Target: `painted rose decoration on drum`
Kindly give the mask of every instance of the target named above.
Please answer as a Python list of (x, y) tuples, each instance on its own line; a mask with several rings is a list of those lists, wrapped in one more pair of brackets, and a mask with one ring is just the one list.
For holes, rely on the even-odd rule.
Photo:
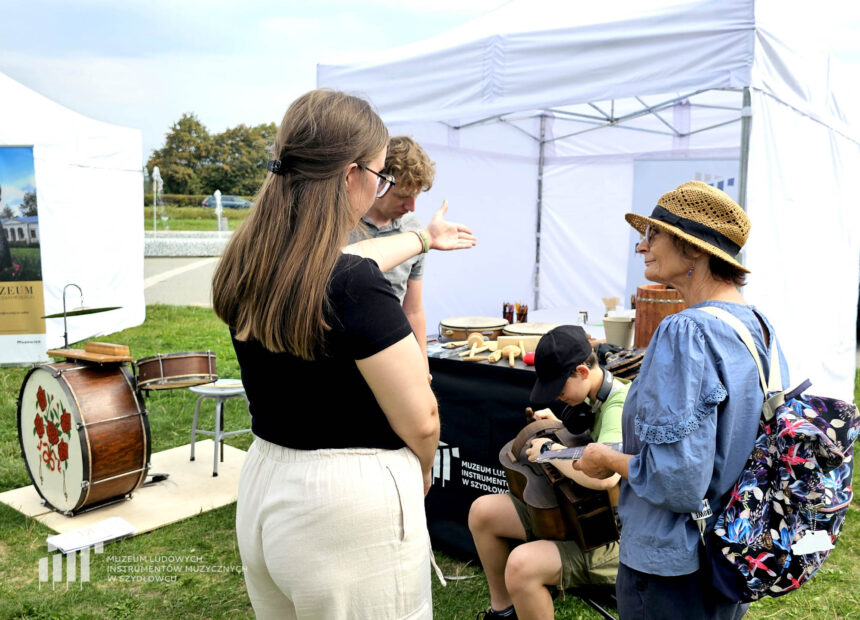
[(40, 480), (44, 485), (43, 464), (48, 472), (56, 472), (63, 476), (63, 493), (68, 497), (65, 485), (65, 472), (68, 468), (69, 448), (68, 441), (71, 437), (72, 424), (71, 415), (65, 408), (61, 400), (39, 385), (36, 395), (37, 409), (34, 420), (33, 433), (37, 441), (36, 447), (40, 454), (39, 465), (39, 474)]

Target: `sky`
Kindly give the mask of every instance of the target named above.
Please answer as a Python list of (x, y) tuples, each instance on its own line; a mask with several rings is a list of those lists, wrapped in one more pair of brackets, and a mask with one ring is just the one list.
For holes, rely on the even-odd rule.
[[(185, 113), (194, 113), (212, 134), (240, 124), (278, 123), (291, 100), (316, 86), (316, 64), (322, 62), (346, 63), (357, 56), (429, 38), (505, 4), (506, 0), (149, 0), (1, 0), (0, 5), (0, 71), (37, 92), (87, 117), (142, 130), (144, 165), (154, 149), (160, 148), (171, 125)], [(860, 3), (855, 0), (821, 0), (814, 10), (839, 28), (827, 31), (826, 39), (836, 57), (857, 65), (860, 79)]]
[(31, 147), (9, 147), (0, 150), (0, 188), (2, 188), (2, 200), (0, 206), (8, 206), (16, 212), (23, 201), (24, 193), (35, 191), (34, 161)]
[(429, 0), (414, 3), (404, 0), (146, 0), (1, 0), (0, 11), (0, 72), (84, 116), (142, 130), (144, 164), (153, 150), (163, 146), (165, 134), (183, 113), (194, 113), (213, 134), (240, 124), (279, 123), (290, 101), (316, 86), (316, 64), (323, 61), (349, 62), (350, 57), (426, 39), (504, 4), (508, 0)]

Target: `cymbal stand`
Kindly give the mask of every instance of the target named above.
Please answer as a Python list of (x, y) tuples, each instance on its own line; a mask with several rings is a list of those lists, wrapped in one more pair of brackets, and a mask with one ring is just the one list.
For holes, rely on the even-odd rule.
[(63, 308), (64, 330), (64, 348), (68, 349), (67, 327), (66, 314), (66, 289), (71, 286), (74, 286), (78, 290), (80, 298), (80, 306), (83, 307), (83, 300), (82, 291), (78, 284), (70, 283), (65, 285), (63, 289)]

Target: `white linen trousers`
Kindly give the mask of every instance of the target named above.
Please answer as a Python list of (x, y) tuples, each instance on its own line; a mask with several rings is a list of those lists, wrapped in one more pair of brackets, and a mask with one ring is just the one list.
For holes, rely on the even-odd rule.
[(411, 450), (353, 449), (297, 450), (283, 447), (255, 437), (241, 470), (236, 519), (237, 536), (248, 593), (257, 618), (320, 619), (432, 619), (430, 546), (424, 507), (423, 483), (419, 461)]

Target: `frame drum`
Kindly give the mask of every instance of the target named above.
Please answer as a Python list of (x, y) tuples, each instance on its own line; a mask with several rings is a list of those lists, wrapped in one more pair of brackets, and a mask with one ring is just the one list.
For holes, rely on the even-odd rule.
[(216, 370), (216, 356), (214, 352), (189, 352), (162, 354), (140, 359), (134, 363), (138, 373), (137, 384), (139, 389), (146, 390), (153, 390), (174, 389), (195, 386), (216, 381), (218, 377)]
[(503, 329), (503, 334), (506, 335), (516, 336), (520, 335), (524, 336), (533, 335), (542, 336), (559, 325), (553, 323), (535, 322), (531, 323), (525, 322), (506, 325)]
[(442, 319), (439, 324), (439, 337), (454, 340), (467, 340), (470, 333), (480, 333), (492, 340), (497, 338), (502, 332), (503, 327), (509, 324), (507, 319), (502, 318), (479, 316), (464, 316)]
[(144, 482), (150, 465), (150, 429), (143, 402), (135, 389), (133, 376), (125, 365), (86, 365), (73, 362), (64, 362), (34, 367), (25, 377), (18, 403), (18, 429), (21, 452), (34, 485), (49, 507), (70, 516), (86, 507), (92, 507), (127, 497)]

